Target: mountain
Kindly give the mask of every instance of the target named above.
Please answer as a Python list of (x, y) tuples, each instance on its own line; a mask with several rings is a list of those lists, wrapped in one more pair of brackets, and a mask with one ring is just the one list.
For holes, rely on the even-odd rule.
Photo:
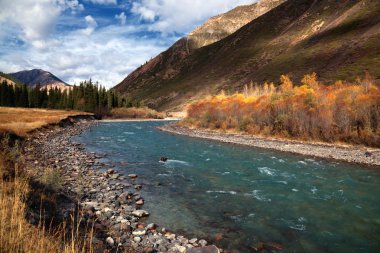
[(69, 88), (70, 86), (57, 77), (51, 73), (43, 70), (41, 69), (34, 69), (30, 70), (26, 70), (14, 73), (8, 74), (11, 76), (15, 78), (28, 86), (33, 87), (37, 86), (38, 84), (49, 89), (58, 87), (57, 88), (65, 90)]
[(175, 43), (172, 47), (132, 73), (128, 77), (115, 87), (115, 89), (160, 110), (181, 109), (185, 103), (206, 95), (217, 93), (221, 90), (234, 91), (240, 90), (251, 81), (261, 83), (265, 81), (271, 81), (278, 83), (280, 74), (289, 74), (295, 81), (299, 81), (305, 73), (316, 72), (321, 80), (327, 83), (332, 82), (338, 79), (350, 81), (360, 76), (366, 71), (373, 75), (376, 81), (380, 82), (380, 1), (362, 0), (288, 0), (253, 20), (232, 34), (212, 44), (195, 49), (191, 52), (177, 51), (187, 42), (183, 39)]
[(199, 48), (209, 45), (222, 39), (233, 33), (246, 24), (287, 0), (263, 0), (255, 4), (240, 6), (224, 14), (213, 17), (190, 33), (187, 37), (183, 38), (178, 41), (166, 51), (157, 56), (144, 65), (140, 67), (133, 72), (125, 79), (121, 83), (114, 88), (122, 92), (135, 94), (135, 90), (145, 90), (145, 86), (151, 83), (155, 83), (157, 78), (164, 80), (170, 79), (178, 74), (179, 70), (175, 67), (186, 58), (194, 51)]

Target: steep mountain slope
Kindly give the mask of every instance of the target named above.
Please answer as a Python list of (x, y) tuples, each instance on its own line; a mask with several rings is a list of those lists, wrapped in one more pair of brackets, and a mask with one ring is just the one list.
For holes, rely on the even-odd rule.
[(178, 74), (179, 70), (177, 67), (179, 63), (189, 56), (192, 52), (201, 47), (206, 46), (222, 39), (233, 33), (246, 24), (287, 0), (261, 0), (260, 2), (250, 5), (246, 5), (238, 7), (224, 14), (213, 17), (190, 33), (187, 37), (183, 38), (178, 41), (166, 51), (157, 56), (144, 65), (140, 67), (133, 72), (124, 80), (120, 84), (116, 86), (116, 90), (127, 92), (133, 91), (151, 82), (155, 82), (155, 79), (159, 78), (163, 80), (169, 80)]
[(280, 75), (286, 73), (298, 81), (305, 73), (317, 72), (320, 78), (326, 82), (332, 81), (337, 79), (352, 80), (362, 75), (364, 71), (368, 71), (380, 82), (380, 1), (362, 0), (288, 0), (276, 8), (257, 18), (231, 35), (211, 45), (194, 50), (188, 57), (178, 58), (172, 66), (171, 75), (162, 75), (160, 68), (160, 61), (151, 62), (144, 66), (148, 71), (142, 74), (136, 75), (133, 80), (128, 78), (116, 87), (117, 90), (124, 92), (136, 99), (145, 101), (150, 106), (161, 109), (172, 109), (194, 99), (204, 95), (217, 93), (222, 89), (230, 91), (240, 90), (243, 86), (251, 81), (257, 82), (272, 81), (277, 82)]
[(258, 2), (250, 5), (245, 5), (237, 7), (230, 11), (226, 13), (213, 17), (200, 26), (194, 30), (186, 37), (187, 43), (187, 47), (191, 52), (191, 50), (206, 46), (216, 42), (222, 39), (235, 32), (243, 26), (247, 24), (258, 17), (262, 15), (286, 1), (287, 0), (262, 0)]
[(70, 86), (51, 73), (40, 69), (34, 69), (30, 70), (26, 70), (14, 73), (11, 73), (10, 75), (28, 86), (33, 87), (34, 87), (39, 84), (43, 87), (47, 87), (48, 89), (57, 87), (60, 89), (68, 89)]

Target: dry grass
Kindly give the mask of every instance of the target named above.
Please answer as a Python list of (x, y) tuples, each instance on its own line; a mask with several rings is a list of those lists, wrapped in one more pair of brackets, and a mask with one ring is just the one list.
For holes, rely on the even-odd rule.
[(68, 116), (83, 115), (91, 115), (83, 112), (74, 111), (54, 110), (38, 109), (22, 108), (0, 107), (0, 131), (9, 132), (13, 132), (20, 136), (25, 136), (29, 132), (47, 125), (50, 124), (57, 123), (63, 119), (67, 118)]
[(112, 109), (110, 117), (114, 119), (131, 119), (129, 118), (138, 119), (162, 119), (166, 116), (164, 115), (166, 114), (158, 112), (152, 109), (146, 107), (142, 107), (136, 108), (137, 107), (132, 107), (130, 108), (116, 108)]
[[(35, 190), (30, 185), (30, 180), (26, 174), (14, 160), (18, 160), (13, 155), (15, 152), (2, 149), (0, 155), (0, 249), (0, 253), (31, 253), (60, 252), (65, 253), (94, 252), (91, 242), (93, 233), (92, 229), (88, 230), (84, 235), (79, 228), (78, 230), (81, 219), (79, 215), (69, 221), (67, 226), (64, 222), (54, 229), (45, 227), (42, 216), (37, 227), (32, 225), (26, 219), (28, 207), (26, 203), (28, 198)], [(71, 226), (71, 229), (66, 229)]]

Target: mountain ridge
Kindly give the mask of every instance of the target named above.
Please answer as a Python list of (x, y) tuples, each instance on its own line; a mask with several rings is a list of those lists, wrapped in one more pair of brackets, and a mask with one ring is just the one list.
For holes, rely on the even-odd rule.
[[(225, 90), (233, 92), (241, 90), (243, 86), (251, 81), (261, 83), (266, 82), (278, 82), (280, 74), (287, 74), (299, 81), (305, 73), (316, 72), (323, 81), (327, 83), (340, 79), (349, 81), (355, 79), (366, 71), (374, 75), (376, 80), (380, 80), (380, 66), (375, 63), (380, 61), (380, 49), (378, 45), (380, 33), (380, 2), (365, 0), (341, 1), (319, 0), (288, 0), (275, 8), (255, 19), (227, 37), (214, 43), (197, 49), (185, 57), (177, 57), (171, 58), (171, 48), (161, 54), (159, 59), (154, 59), (145, 66), (145, 72), (133, 73), (114, 88), (136, 99), (143, 101), (149, 106), (162, 110), (181, 108), (186, 103), (200, 97)], [(161, 64), (169, 59), (171, 64), (169, 71), (161, 71)]]

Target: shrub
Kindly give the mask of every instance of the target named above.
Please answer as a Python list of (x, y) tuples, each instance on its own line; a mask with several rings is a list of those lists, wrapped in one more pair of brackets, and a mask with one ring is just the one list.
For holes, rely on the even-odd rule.
[(225, 130), (230, 129), (247, 132), (253, 134), (273, 135), (283, 137), (318, 140), (330, 142), (335, 141), (340, 141), (366, 145), (380, 147), (380, 91), (367, 74), (364, 80), (359, 80), (355, 83), (344, 83), (338, 80), (334, 85), (328, 86), (321, 83), (317, 80), (317, 74), (304, 75), (301, 85), (294, 85), (287, 75), (281, 76), (281, 84), (277, 90), (268, 84), (245, 87), (243, 93), (238, 93), (231, 95), (222, 94), (197, 101), (188, 107), (188, 115), (183, 124), (191, 126), (200, 126), (206, 128), (220, 128)]

